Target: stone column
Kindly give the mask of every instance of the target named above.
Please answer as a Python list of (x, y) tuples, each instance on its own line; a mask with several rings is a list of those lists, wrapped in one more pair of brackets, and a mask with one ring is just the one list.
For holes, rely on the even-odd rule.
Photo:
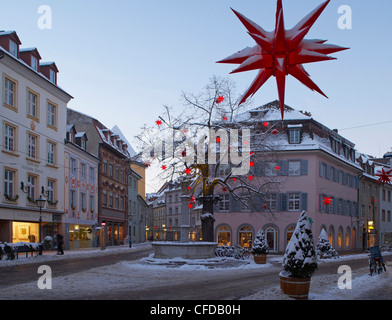
[(187, 195), (182, 195), (181, 198), (181, 211), (182, 215), (181, 228), (180, 243), (188, 243), (189, 241), (190, 218), (189, 207), (189, 201), (190, 197)]

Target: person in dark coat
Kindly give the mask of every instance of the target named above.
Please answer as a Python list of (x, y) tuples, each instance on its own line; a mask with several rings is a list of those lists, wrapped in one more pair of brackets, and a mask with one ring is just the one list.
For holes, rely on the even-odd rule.
[(64, 254), (63, 247), (64, 242), (64, 238), (63, 235), (59, 234), (56, 230), (55, 235), (57, 242), (57, 254), (62, 255)]

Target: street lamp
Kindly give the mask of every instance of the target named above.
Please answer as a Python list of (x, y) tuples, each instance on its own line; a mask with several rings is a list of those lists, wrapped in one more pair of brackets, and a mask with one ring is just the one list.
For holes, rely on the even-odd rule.
[(42, 240), (41, 235), (42, 216), (42, 209), (45, 205), (46, 199), (43, 199), (41, 195), (40, 196), (40, 197), (35, 200), (40, 210), (39, 225), (39, 242), (40, 244)]

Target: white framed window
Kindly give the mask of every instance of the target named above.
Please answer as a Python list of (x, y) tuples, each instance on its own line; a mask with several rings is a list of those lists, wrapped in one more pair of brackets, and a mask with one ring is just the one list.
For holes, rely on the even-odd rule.
[(277, 162), (275, 161), (271, 161), (273, 162), (267, 162), (266, 166), (265, 167), (265, 175), (268, 176), (277, 176), (277, 172), (276, 168), (277, 166)]
[(56, 182), (53, 180), (48, 180), (47, 186), (47, 190), (48, 194), (47, 200), (53, 203), (55, 202), (55, 186)]
[(89, 180), (90, 184), (95, 184), (95, 168), (93, 167), (89, 167)]
[(70, 158), (70, 174), (73, 176), (77, 176), (77, 160), (73, 158)]
[(102, 196), (102, 204), (105, 208), (107, 205), (107, 192), (105, 191), (103, 191)]
[(8, 124), (5, 124), (4, 127), (4, 150), (11, 152), (14, 152), (15, 150), (16, 132), (16, 128)]
[(38, 137), (34, 135), (30, 134), (28, 134), (28, 157), (32, 159), (37, 159), (38, 139)]
[(95, 199), (94, 195), (90, 195), (89, 198), (89, 205), (90, 211), (94, 211), (95, 209)]
[(277, 209), (277, 194), (275, 193), (270, 193), (266, 195), (265, 200), (269, 210), (272, 211), (276, 211)]
[(230, 199), (228, 194), (224, 194), (226, 195), (221, 195), (222, 201), (221, 199), (218, 203), (219, 211), (229, 211), (230, 209)]
[(16, 108), (16, 83), (5, 77), (4, 80), (4, 103), (10, 106), (11, 107)]
[(87, 167), (85, 163), (81, 163), (81, 178), (82, 180), (86, 180), (87, 178)]
[(28, 195), (31, 199), (35, 201), (36, 197), (37, 183), (37, 177), (33, 175), (28, 175), (29, 191)]
[(18, 53), (18, 46), (14, 41), (10, 40), (9, 41), (9, 49), (10, 49), (9, 51), (12, 56), (17, 57)]
[(27, 112), (29, 116), (36, 118), (38, 117), (37, 109), (37, 105), (38, 99), (37, 95), (33, 93), (30, 91), (28, 91), (28, 105)]
[(55, 165), (56, 159), (56, 144), (51, 142), (48, 142), (47, 147), (48, 147), (47, 158), (47, 163), (51, 165)]
[(85, 192), (81, 192), (80, 195), (80, 202), (81, 208), (83, 211), (87, 210), (87, 205), (86, 201), (87, 201), (86, 197), (86, 193)]
[(70, 206), (72, 210), (77, 207), (77, 197), (76, 190), (72, 189), (70, 189)]
[(288, 196), (288, 210), (291, 211), (299, 211), (300, 209), (300, 193), (289, 193)]
[(4, 172), (4, 193), (9, 197), (14, 197), (15, 193), (15, 181), (16, 175), (15, 171), (7, 169), (5, 169)]
[(289, 143), (293, 144), (297, 144), (300, 143), (300, 129), (290, 129), (289, 132)]
[(289, 175), (292, 176), (296, 176), (300, 175), (301, 171), (300, 172), (301, 166), (301, 161), (289, 161)]
[(53, 103), (48, 102), (47, 107), (47, 122), (48, 126), (55, 127), (56, 127), (56, 109), (57, 109), (56, 105), (52, 104)]
[(56, 72), (52, 70), (50, 70), (50, 81), (55, 84), (56, 84)]
[(38, 59), (33, 56), (31, 56), (31, 65), (32, 69), (38, 72)]

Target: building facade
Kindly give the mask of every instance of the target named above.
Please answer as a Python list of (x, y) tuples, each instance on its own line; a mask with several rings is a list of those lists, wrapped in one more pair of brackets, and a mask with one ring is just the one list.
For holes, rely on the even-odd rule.
[(99, 158), (86, 151), (88, 142), (88, 138), (85, 132), (77, 132), (74, 125), (67, 125), (67, 134), (65, 146), (64, 163), (65, 172), (64, 179), (65, 226), (64, 230), (65, 242), (64, 248), (68, 250), (98, 246), (97, 238), (98, 214), (98, 174)]
[(86, 150), (100, 159), (100, 163), (98, 173), (98, 223), (105, 226), (105, 240), (107, 245), (117, 245), (124, 244), (128, 234), (128, 207), (127, 194), (128, 188), (127, 183), (128, 159), (130, 155), (128, 151), (128, 146), (120, 137), (94, 118), (71, 109), (67, 109), (67, 120), (69, 124), (74, 124), (76, 129), (86, 133), (91, 143), (88, 144)]
[[(2, 87), (0, 91), (1, 152), (0, 221), (0, 242), (37, 242), (47, 236), (52, 236), (56, 228), (62, 231), (64, 224), (64, 218), (65, 206), (63, 198), (64, 192), (64, 139), (66, 132), (66, 112), (67, 104), (73, 97), (57, 85), (57, 78), (58, 70), (54, 62), (46, 63), (40, 61), (41, 57), (36, 48), (20, 49), (21, 42), (15, 31), (0, 31), (0, 70)], [(39, 196), (47, 200), (45, 207), (39, 210), (36, 200)]]
[[(327, 231), (331, 244), (339, 250), (350, 250), (358, 248), (358, 203), (359, 175), (362, 171), (361, 167), (356, 163), (354, 145), (335, 131), (327, 128), (306, 114), (297, 111), (286, 106), (283, 122), (280, 115), (279, 103), (276, 101), (239, 116), (239, 126), (246, 126), (252, 125), (263, 134), (263, 132), (269, 134), (267, 144), (274, 147), (273, 157), (264, 159), (260, 162), (256, 162), (251, 172), (255, 185), (264, 178), (276, 182), (263, 197), (251, 199), (248, 205), (234, 201), (233, 197), (225, 190), (217, 190), (222, 200), (215, 206), (215, 234), (217, 243), (245, 246), (251, 246), (257, 232), (261, 229), (265, 232), (271, 252), (283, 252), (291, 237), (301, 211), (306, 210), (316, 239), (323, 228)], [(258, 142), (251, 139), (251, 147)], [(254, 149), (257, 156), (258, 151)]]

